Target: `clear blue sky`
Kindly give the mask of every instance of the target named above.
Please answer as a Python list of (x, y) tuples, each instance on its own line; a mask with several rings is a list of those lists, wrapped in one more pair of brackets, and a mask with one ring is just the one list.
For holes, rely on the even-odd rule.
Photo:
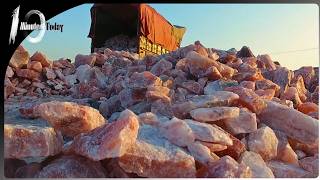
[[(187, 31), (182, 42), (182, 46), (188, 45), (199, 39), (206, 47), (225, 49), (235, 48), (239, 50), (244, 45), (249, 46), (255, 55), (269, 53), (273, 60), (279, 61), (281, 65), (293, 69), (308, 65), (315, 66), (319, 66), (319, 18), (319, 10), (317, 5), (313, 4), (149, 4), (172, 23), (187, 27)], [(54, 60), (64, 56), (73, 60), (77, 53), (90, 54), (90, 44), (91, 40), (87, 37), (90, 26), (90, 9), (93, 4), (86, 4), (73, 8), (49, 20), (50, 24), (56, 22), (60, 24), (64, 24), (64, 33), (47, 31), (42, 41), (37, 44), (32, 44), (27, 41), (23, 41), (23, 45), (32, 53), (38, 50), (44, 52), (50, 58)], [(302, 51), (290, 52), (296, 50), (304, 50)]]

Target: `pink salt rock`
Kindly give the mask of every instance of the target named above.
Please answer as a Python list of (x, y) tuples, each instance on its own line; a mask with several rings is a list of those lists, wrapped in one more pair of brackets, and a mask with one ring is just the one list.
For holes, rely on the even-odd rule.
[(146, 95), (147, 100), (152, 101), (160, 99), (165, 102), (170, 102), (171, 100), (171, 98), (167, 96), (169, 96), (170, 89), (166, 87), (162, 86), (148, 86), (147, 91), (145, 97)]
[(14, 76), (14, 72), (10, 66), (7, 66), (6, 72), (5, 76), (8, 78), (10, 78)]
[(200, 94), (202, 90), (201, 85), (199, 83), (192, 80), (188, 80), (190, 81), (183, 82), (181, 86), (191, 92), (196, 94)]
[(49, 127), (43, 127), (30, 125), (26, 125), (4, 124), (4, 158), (15, 158), (20, 159), (30, 157), (44, 157), (53, 155), (57, 154), (61, 151), (62, 147), (62, 137), (59, 132), (55, 132), (53, 128)]
[(312, 66), (304, 66), (300, 68), (299, 69), (294, 71), (294, 76), (297, 77), (300, 75), (303, 77), (303, 80), (305, 84), (305, 87), (310, 88), (311, 83), (314, 76), (315, 76), (315, 72)]
[(143, 89), (132, 89), (126, 88), (122, 90), (121, 90), (118, 95), (119, 97), (120, 103), (121, 101), (121, 106), (124, 108), (126, 108), (144, 100), (146, 97), (146, 91)]
[(36, 178), (104, 178), (105, 174), (103, 168), (100, 163), (101, 162), (96, 162), (85, 158), (80, 156), (72, 155), (64, 155), (54, 160), (44, 167), (42, 169), (35, 177)]
[(157, 115), (153, 114), (155, 113), (149, 112), (144, 112), (146, 113), (142, 113), (138, 115), (140, 124), (147, 124), (151, 126), (159, 126), (161, 121), (158, 119)]
[(20, 105), (19, 111), (22, 117), (34, 119), (32, 118), (38, 118), (40, 115), (38, 111), (37, 112), (37, 108), (38, 104), (34, 103), (27, 103), (25, 104), (21, 106)]
[(255, 152), (261, 155), (261, 157), (265, 160), (270, 160), (276, 157), (277, 155), (278, 140), (275, 134), (272, 129), (266, 126), (259, 128), (258, 130), (249, 134), (248, 139), (248, 146), (250, 150), (251, 151)]
[(307, 95), (308, 91), (305, 87), (303, 79), (304, 78), (300, 75), (293, 79), (293, 82), (291, 82), (291, 85), (297, 89), (299, 97), (302, 102), (305, 102), (307, 99)]
[(171, 53), (173, 57), (178, 59), (185, 58), (190, 51), (194, 51), (195, 47), (195, 45), (194, 44), (190, 44), (190, 45), (180, 48), (170, 53), (170, 55)]
[(9, 178), (13, 178), (15, 177), (15, 173), (17, 169), (26, 165), (26, 162), (24, 160), (16, 159), (4, 159), (4, 164), (3, 162), (4, 166), (3, 170), (4, 174), (4, 177)]
[(44, 69), (45, 74), (47, 78), (47, 79), (52, 80), (56, 78), (56, 75), (53, 69), (46, 67)]
[(66, 67), (64, 66), (59, 62), (56, 60), (57, 61), (53, 61), (53, 68), (62, 68), (62, 69)]
[(306, 153), (307, 155), (312, 156), (318, 154), (319, 154), (319, 146), (318, 142), (310, 144), (311, 143), (300, 142), (296, 140), (289, 137), (288, 136), (288, 141), (290, 145), (292, 148), (292, 149), (296, 150), (300, 150)]
[(203, 164), (204, 165), (209, 165), (209, 164), (214, 162), (218, 160), (219, 158), (220, 157), (216, 156), (215, 157), (211, 155), (211, 152), (209, 148), (201, 144), (200, 142), (196, 141), (188, 145), (188, 150), (190, 153), (195, 159), (197, 161)]
[(37, 51), (37, 52), (34, 53), (32, 57), (30, 57), (30, 61), (37, 61), (41, 63), (42, 67), (52, 67), (52, 61), (49, 60), (46, 56), (46, 55), (42, 53)]
[(240, 83), (240, 87), (241, 86), (248, 89), (255, 90), (255, 82), (253, 81), (243, 81)]
[(254, 68), (258, 67), (257, 66), (257, 59), (254, 57), (244, 57), (242, 58), (241, 58), (244, 63), (249, 65)]
[(300, 106), (298, 105), (302, 104), (302, 102), (299, 96), (298, 91), (295, 87), (288, 87), (283, 93), (280, 97), (281, 99), (290, 100), (293, 102), (295, 107)]
[(235, 135), (243, 133), (249, 133), (253, 132), (257, 130), (257, 123), (256, 114), (251, 112), (244, 108), (241, 108), (240, 111), (239, 116), (235, 118), (231, 118), (223, 120), (226, 127), (231, 134)]
[(267, 90), (260, 89), (258, 90), (256, 90), (255, 93), (263, 99), (270, 100), (272, 100), (275, 95), (275, 90), (271, 89), (265, 89)]
[(61, 69), (55, 69), (54, 71), (58, 78), (64, 81), (65, 79), (65, 77), (62, 72)]
[(214, 92), (216, 91), (222, 91), (227, 87), (238, 86), (238, 82), (237, 81), (231, 80), (220, 79), (220, 80), (209, 82), (207, 84), (204, 89), (204, 94), (208, 95), (216, 93)]
[(92, 55), (86, 55), (78, 54), (77, 56), (76, 54), (75, 61), (75, 66), (76, 68), (80, 66), (80, 65), (84, 65), (86, 64), (92, 67), (94, 64), (96, 60), (96, 56)]
[(195, 96), (187, 101), (180, 103), (174, 104), (172, 107), (173, 112), (176, 117), (181, 118), (186, 118), (190, 111), (191, 111), (198, 108), (207, 108), (217, 106), (229, 106), (235, 103), (239, 98), (240, 97), (236, 94), (231, 92), (223, 91), (215, 91), (208, 95), (203, 95)]
[(16, 49), (9, 62), (9, 65), (14, 68), (21, 68), (26, 65), (27, 65), (27, 64), (29, 60), (29, 53), (24, 49), (22, 45), (19, 45), (17, 49)]
[(202, 141), (216, 143), (224, 145), (232, 145), (232, 141), (230, 137), (224, 132), (214, 126), (211, 125), (206, 123), (203, 123), (191, 120), (184, 120), (189, 127), (191, 128), (192, 132), (194, 135), (195, 139)]
[(290, 84), (293, 77), (293, 72), (284, 67), (281, 67), (277, 69), (272, 73), (274, 73), (273, 78), (273, 82), (280, 86), (280, 94), (284, 92), (289, 84)]
[(188, 70), (187, 66), (186, 65), (188, 61), (186, 58), (182, 58), (184, 59), (180, 59), (177, 63), (175, 67), (175, 69), (180, 70), (184, 71), (182, 72), (187, 72)]
[(250, 89), (248, 89), (241, 87), (229, 87), (224, 90), (227, 90), (233, 92), (239, 95), (239, 104), (242, 105), (250, 110), (255, 113), (259, 114), (266, 106), (266, 105), (262, 98), (261, 98)]
[(195, 135), (194, 135), (192, 130), (185, 121), (175, 118), (174, 118), (169, 121), (160, 124), (160, 131), (163, 135), (166, 138), (172, 143), (179, 146), (183, 147), (187, 146), (195, 141)]
[(283, 132), (275, 130), (276, 131), (274, 131), (276, 135), (278, 140), (277, 155), (277, 159), (284, 162), (296, 165), (298, 165), (298, 157), (294, 151), (291, 147), (288, 141), (287, 137)]
[(17, 76), (22, 78), (26, 78), (30, 80), (36, 80), (40, 79), (41, 74), (40, 73), (33, 70), (27, 69), (17, 69), (16, 72)]
[(105, 89), (107, 85), (107, 77), (101, 72), (99, 68), (95, 67), (93, 69), (92, 67), (93, 75), (93, 79), (94, 77), (97, 81), (97, 86), (101, 89)]
[(170, 102), (167, 102), (160, 99), (157, 100), (153, 102), (152, 101), (151, 108), (151, 112), (155, 114), (163, 116), (172, 117), (173, 115), (172, 107)]
[(186, 58), (187, 60), (186, 65), (188, 68), (191, 74), (195, 76), (195, 77), (199, 77), (203, 75), (209, 67), (211, 67), (215, 65), (217, 66), (217, 62), (213, 60), (209, 59), (211, 58), (201, 56), (201, 55), (194, 51), (190, 51), (187, 55)]
[(283, 132), (288, 136), (302, 142), (309, 144), (313, 144), (318, 142), (319, 140), (318, 127), (319, 129), (319, 121), (294, 109), (280, 104), (276, 102), (270, 101), (266, 101), (267, 106), (258, 117), (261, 121), (270, 127), (274, 129), (279, 130)]
[(200, 76), (206, 77), (210, 80), (217, 80), (221, 78), (222, 78), (222, 76), (218, 69), (216, 67), (212, 66), (210, 67), (205, 71), (203, 75)]
[(154, 75), (150, 72), (149, 71), (145, 71), (141, 73), (138, 73), (136, 72), (132, 74), (128, 82), (127, 86), (130, 88), (135, 88), (133, 89), (140, 88), (145, 88), (151, 85), (156, 86), (161, 86), (162, 84), (162, 82), (160, 78)]
[[(96, 81), (92, 80), (94, 81), (90, 81), (87, 83), (80, 83), (73, 86), (71, 90), (72, 94), (72, 97), (76, 98), (80, 98), (91, 97), (94, 92), (99, 90), (99, 87), (98, 89)], [(59, 89), (59, 87), (56, 87), (56, 89)], [(61, 86), (60, 87), (61, 89)]]
[(317, 156), (313, 156), (302, 158), (304, 159), (299, 160), (299, 163), (300, 167), (301, 167), (312, 174), (311, 177), (314, 178), (318, 177), (319, 173), (319, 159), (318, 154)]
[(89, 132), (97, 127), (101, 126), (106, 123), (106, 121), (103, 116), (99, 112), (99, 111), (93, 108), (86, 106), (75, 104), (77, 103), (68, 102), (50, 101), (52, 102), (43, 103), (38, 106), (37, 110), (40, 115), (40, 117), (48, 121), (56, 130), (61, 130), (62, 134), (69, 137), (73, 137), (81, 133)]
[(74, 151), (78, 154), (86, 157), (95, 161), (98, 161), (107, 158), (112, 158), (119, 157), (125, 154), (128, 148), (134, 144), (136, 140), (138, 132), (139, 127), (139, 123), (138, 118), (133, 112), (129, 110), (124, 110), (120, 115), (117, 121), (101, 126), (87, 133), (83, 133), (75, 137), (72, 146)]
[(263, 79), (261, 80), (255, 81), (256, 89), (258, 90), (263, 89), (261, 90), (272, 89), (275, 91), (275, 95), (277, 98), (280, 94), (280, 86), (267, 79)]
[(247, 68), (249, 69), (242, 70), (234, 75), (232, 78), (233, 79), (239, 82), (244, 81), (255, 81), (263, 79), (263, 77), (260, 69), (256, 68)]
[(88, 82), (92, 77), (94, 72), (93, 71), (91, 67), (87, 64), (83, 65), (79, 65), (81, 66), (77, 67), (76, 71), (75, 75), (76, 73), (77, 78), (80, 82), (80, 83), (84, 82)]
[(252, 177), (255, 178), (274, 178), (273, 172), (271, 170), (266, 164), (260, 155), (254, 152), (250, 151), (246, 151), (242, 153), (238, 161), (238, 162), (247, 166), (250, 167), (250, 168), (252, 172)]
[(234, 159), (229, 156), (224, 156), (219, 159), (219, 160), (215, 162), (210, 164), (209, 168), (209, 172), (208, 177), (213, 178), (247, 178), (252, 177), (252, 173), (250, 168), (249, 167), (242, 164), (237, 163)]
[(36, 71), (40, 73), (42, 72), (42, 64), (40, 62), (36, 61), (30, 61), (29, 63), (28, 61), (27, 68), (35, 71)]
[(259, 61), (263, 62), (265, 66), (268, 71), (276, 70), (276, 66), (274, 62), (273, 62), (271, 58), (268, 54), (264, 54), (262, 55), (258, 55), (257, 57), (258, 61)]
[(134, 146), (131, 146), (123, 156), (119, 157), (119, 164), (122, 169), (128, 173), (135, 173), (141, 177), (166, 178), (171, 177), (169, 178), (181, 177), (185, 178), (190, 177), (195, 177), (196, 173), (196, 170), (194, 158), (188, 154), (185, 150), (171, 143), (162, 136), (158, 129), (148, 125), (144, 125), (139, 128), (139, 135), (137, 140)]
[(103, 54), (99, 53), (95, 53), (93, 54), (96, 58), (95, 65), (103, 65), (107, 60), (107, 56)]
[(33, 163), (28, 164), (17, 169), (15, 173), (15, 178), (34, 178), (34, 177), (41, 169), (42, 168), (40, 163), (33, 162)]
[(195, 45), (194, 51), (195, 51), (199, 54), (205, 57), (208, 57), (208, 53), (206, 49), (200, 42), (201, 41), (197, 41), (196, 40)]
[(276, 161), (272, 160), (272, 161), (267, 162), (267, 166), (271, 169), (276, 179), (277, 178), (302, 178), (311, 177), (311, 173), (303, 169), (298, 166), (290, 164), (285, 163), (280, 161)]
[(172, 63), (168, 61), (164, 60), (166, 59), (162, 59), (159, 61), (154, 65), (152, 67), (150, 71), (153, 74), (157, 76), (159, 76), (165, 72), (170, 70), (171, 68), (172, 70)]
[(119, 97), (118, 95), (115, 95), (111, 97), (105, 101), (102, 101), (100, 105), (99, 106), (99, 112), (106, 118), (111, 116), (112, 114), (113, 113), (118, 111), (118, 109), (119, 111), (121, 106), (120, 102)]
[(211, 122), (223, 119), (237, 118), (239, 115), (240, 110), (236, 107), (213, 107), (209, 108), (201, 108), (195, 109), (191, 111), (190, 112), (191, 117), (196, 120), (202, 122)]
[(313, 112), (318, 113), (319, 109), (318, 105), (314, 103), (310, 102), (306, 102), (301, 104), (297, 107), (297, 110), (305, 114), (313, 113), (315, 113)]
[(219, 144), (211, 143), (207, 142), (199, 141), (201, 144), (207, 147), (208, 147), (211, 152), (216, 152), (221, 151), (227, 149), (227, 147), (228, 146)]
[(227, 149), (221, 151), (215, 152), (219, 157), (227, 155), (237, 160), (244, 151), (246, 151), (246, 145), (241, 141), (237, 138), (233, 136), (229, 133), (224, 130), (220, 127), (216, 125), (212, 125), (217, 128), (223, 132), (227, 134), (232, 141), (232, 145), (227, 147)]

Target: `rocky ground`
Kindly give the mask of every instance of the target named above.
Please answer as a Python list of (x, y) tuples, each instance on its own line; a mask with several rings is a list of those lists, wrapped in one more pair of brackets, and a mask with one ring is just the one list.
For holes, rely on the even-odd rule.
[(41, 52), (37, 52), (31, 56), (21, 45), (15, 52), (6, 71), (5, 86), (4, 147), (5, 177), (55, 178), (88, 177), (241, 177), (284, 177), (289, 178), (318, 177), (319, 115), (318, 109), (319, 81), (318, 67), (305, 67), (292, 71), (273, 61), (269, 55), (254, 56), (248, 47), (244, 47), (238, 51), (233, 48), (227, 51), (210, 48), (206, 48), (198, 41), (193, 44), (161, 56), (148, 56), (140, 60), (137, 54), (107, 49), (102, 53), (94, 53), (90, 55), (77, 55), (73, 64), (68, 58), (51, 61)]

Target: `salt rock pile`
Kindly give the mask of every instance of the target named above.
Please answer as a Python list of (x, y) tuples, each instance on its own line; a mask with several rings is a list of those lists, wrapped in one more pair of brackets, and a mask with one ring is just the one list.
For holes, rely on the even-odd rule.
[(122, 50), (134, 53), (136, 53), (138, 49), (138, 39), (136, 36), (130, 37), (126, 35), (121, 34), (110, 38), (106, 40), (102, 48), (97, 48), (96, 47), (95, 52), (103, 51), (102, 52), (107, 48), (109, 48), (113, 50), (117, 50), (121, 51)]
[[(161, 56), (148, 56), (140, 60), (136, 54), (123, 51), (112, 51), (106, 48), (103, 53), (96, 53), (89, 55), (76, 55), (74, 64), (64, 58), (53, 62), (37, 51), (30, 59), (22, 46), (16, 51), (7, 69), (5, 82), (6, 104), (17, 98), (28, 96), (44, 97), (57, 94), (75, 99), (82, 99), (84, 103), (60, 101), (38, 102), (21, 104), (19, 110), (24, 123), (33, 125), (4, 123), (5, 171), (7, 177), (71, 178), (88, 177), (215, 177), (219, 178), (260, 177), (317, 177), (319, 171), (318, 162), (319, 130), (318, 113), (318, 68), (305, 67), (292, 71), (272, 61), (269, 55), (254, 56), (247, 46), (238, 51), (231, 49), (227, 51), (205, 48), (198, 40), (196, 43)], [(48, 122), (49, 126), (43, 127), (31, 124), (37, 120)], [(5, 123), (10, 118), (5, 116)]]

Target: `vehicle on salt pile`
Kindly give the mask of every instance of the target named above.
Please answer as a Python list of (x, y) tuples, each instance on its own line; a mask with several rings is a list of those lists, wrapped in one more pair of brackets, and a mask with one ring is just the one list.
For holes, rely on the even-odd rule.
[(146, 4), (94, 4), (91, 8), (91, 25), (88, 37), (91, 38), (91, 52), (96, 52), (100, 50), (99, 48), (106, 48), (105, 44), (106, 40), (119, 35), (125, 35), (135, 39), (136, 48), (134, 48), (141, 58), (148, 54), (158, 54), (158, 55), (170, 52), (179, 48), (184, 34), (187, 28), (181, 26), (173, 25), (168, 21), (153, 8)]

